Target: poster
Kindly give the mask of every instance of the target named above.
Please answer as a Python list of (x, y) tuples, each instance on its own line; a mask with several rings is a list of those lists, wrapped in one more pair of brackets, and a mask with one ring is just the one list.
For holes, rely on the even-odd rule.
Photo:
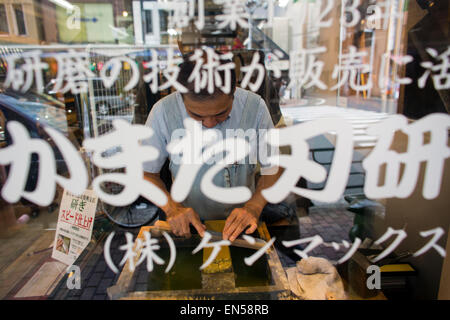
[(53, 249), (52, 258), (71, 266), (87, 245), (91, 239), (96, 209), (98, 199), (93, 190), (86, 190), (81, 196), (76, 196), (64, 189), (64, 192), (59, 211), (58, 219)]
[(73, 9), (69, 10), (63, 7), (57, 6), (56, 9), (57, 25), (59, 32), (59, 42), (66, 43), (104, 42), (109, 43), (114, 41), (114, 35), (113, 37), (114, 27), (113, 8), (111, 4), (106, 3), (102, 4), (96, 3), (92, 4), (74, 3)]

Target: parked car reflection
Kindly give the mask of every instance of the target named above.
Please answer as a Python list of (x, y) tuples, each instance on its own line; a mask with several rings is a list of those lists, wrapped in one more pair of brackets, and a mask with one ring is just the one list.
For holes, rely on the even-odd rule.
[[(136, 105), (136, 97), (134, 93), (130, 91), (125, 93), (116, 82), (109, 88), (105, 87), (101, 78), (90, 78), (85, 80), (88, 82), (88, 97), (92, 107), (94, 105), (97, 116), (98, 119), (110, 118), (114, 116), (119, 116), (133, 114), (133, 109)], [(46, 86), (46, 92), (51, 95), (58, 93), (52, 90), (56, 80), (52, 79)]]
[[(52, 140), (44, 130), (45, 127), (51, 127), (61, 132), (71, 141), (75, 148), (80, 149), (80, 142), (75, 138), (77, 129), (69, 126), (64, 104), (53, 98), (47, 95), (34, 92), (23, 93), (9, 89), (0, 89), (0, 116), (2, 119), (0, 129), (0, 144), (2, 148), (6, 147), (12, 144), (12, 140), (7, 129), (8, 121), (17, 121), (24, 125), (32, 138), (38, 138), (47, 141), (50, 145), (54, 153), (57, 173), (63, 176), (67, 176), (69, 172), (61, 153)], [(29, 192), (33, 191), (36, 187), (38, 179), (39, 165), (40, 160), (37, 154), (33, 153), (31, 159), (25, 191)], [(5, 166), (6, 175), (9, 173), (9, 166)], [(53, 206), (57, 203), (53, 203), (49, 209), (51, 212)], [(0, 181), (2, 186), (6, 181)]]

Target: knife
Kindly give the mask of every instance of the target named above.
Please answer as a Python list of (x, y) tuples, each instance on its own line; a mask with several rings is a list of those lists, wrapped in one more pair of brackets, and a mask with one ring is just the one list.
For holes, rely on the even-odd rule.
[[(254, 243), (250, 243), (241, 236), (240, 236), (230, 243), (231, 246), (246, 248), (257, 250), (261, 249), (267, 242), (261, 239), (257, 238), (252, 238), (255, 240)], [(163, 231), (168, 232), (174, 234), (169, 226), (159, 225), (150, 227), (150, 232), (157, 236), (159, 236)], [(211, 235), (211, 241), (219, 241), (223, 240), (223, 233), (210, 230), (204, 230)]]

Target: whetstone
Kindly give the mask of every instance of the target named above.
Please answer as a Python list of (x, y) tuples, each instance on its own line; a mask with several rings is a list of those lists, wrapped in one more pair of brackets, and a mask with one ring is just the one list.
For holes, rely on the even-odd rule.
[[(230, 249), (228, 246), (222, 246), (221, 249), (215, 258), (207, 267), (202, 270), (202, 288), (206, 289), (223, 290), (235, 288), (235, 278), (233, 270)], [(205, 221), (205, 225), (208, 230), (222, 233), (225, 222), (226, 221), (220, 220), (214, 221)], [(212, 253), (213, 248), (203, 248), (203, 263), (205, 263)]]

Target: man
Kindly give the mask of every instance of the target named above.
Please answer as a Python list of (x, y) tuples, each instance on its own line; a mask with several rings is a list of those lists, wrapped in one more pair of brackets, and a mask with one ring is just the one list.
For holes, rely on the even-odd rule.
[[(200, 220), (226, 219), (223, 235), (223, 239), (233, 241), (245, 230), (245, 234), (251, 234), (256, 230), (261, 213), (267, 203), (261, 194), (262, 190), (273, 185), (280, 175), (279, 169), (273, 170), (276, 174), (266, 175), (267, 166), (262, 165), (261, 170), (262, 174), (255, 187), (256, 165), (248, 163), (244, 164), (234, 164), (224, 169), (214, 177), (214, 183), (221, 187), (248, 186), (254, 194), (249, 201), (236, 205), (218, 203), (206, 197), (200, 190), (200, 182), (204, 173), (211, 167), (204, 164), (198, 175), (186, 200), (182, 203), (177, 203), (172, 199), (159, 174), (164, 162), (170, 156), (167, 152), (166, 148), (175, 130), (183, 128), (183, 120), (189, 117), (202, 123), (203, 130), (211, 129), (220, 130), (225, 138), (227, 129), (246, 129), (255, 128), (257, 133), (262, 129), (270, 129), (274, 127), (265, 102), (257, 94), (236, 87), (236, 77), (231, 69), (231, 92), (227, 94), (217, 87), (211, 95), (206, 89), (195, 92), (193, 82), (188, 80), (195, 67), (195, 62), (191, 61), (187, 56), (180, 66), (178, 82), (188, 89), (187, 93), (174, 92), (156, 103), (149, 114), (146, 124), (154, 130), (154, 134), (145, 144), (151, 145), (160, 151), (159, 159), (144, 164), (145, 178), (161, 188), (166, 194), (168, 198), (167, 204), (161, 208), (165, 213), (174, 235), (190, 237), (190, 224), (194, 227), (202, 237), (206, 228)], [(176, 178), (179, 167), (171, 158), (170, 169), (173, 177)], [(223, 70), (220, 74), (223, 84), (226, 79)]]

